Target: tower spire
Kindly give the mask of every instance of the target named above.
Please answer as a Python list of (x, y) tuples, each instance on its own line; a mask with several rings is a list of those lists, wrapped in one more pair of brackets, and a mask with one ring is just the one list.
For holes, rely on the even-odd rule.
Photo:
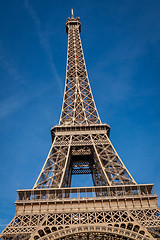
[(71, 8), (71, 18), (74, 18), (73, 8)]

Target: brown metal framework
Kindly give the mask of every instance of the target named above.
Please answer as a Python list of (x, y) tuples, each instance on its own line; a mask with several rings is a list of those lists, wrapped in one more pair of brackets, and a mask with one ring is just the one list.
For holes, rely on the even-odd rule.
[[(66, 29), (68, 36), (68, 49), (67, 60), (66, 79), (63, 103), (59, 124), (51, 129), (52, 145), (46, 160), (33, 189), (23, 190), (17, 190), (18, 196), (15, 203), (16, 207), (16, 213), (13, 219), (0, 235), (2, 239), (35, 239), (33, 240), (41, 239), (48, 240), (57, 239), (74, 240), (83, 239), (111, 239), (109, 240), (119, 239), (123, 240), (130, 239), (160, 239), (160, 211), (157, 204), (157, 196), (154, 192), (153, 184), (140, 185), (136, 183), (117, 153), (109, 138), (110, 128), (107, 124), (102, 124), (95, 105), (90, 86), (88, 77), (80, 38), (81, 24), (79, 18), (74, 18), (72, 9), (72, 17), (67, 19), (66, 25)], [(71, 188), (72, 175), (77, 175), (80, 174), (91, 174), (94, 187)]]

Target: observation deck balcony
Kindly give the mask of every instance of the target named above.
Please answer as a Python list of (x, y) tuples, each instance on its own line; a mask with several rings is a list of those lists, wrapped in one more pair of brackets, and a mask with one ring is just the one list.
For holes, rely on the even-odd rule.
[(51, 130), (52, 142), (54, 139), (55, 135), (64, 135), (69, 133), (70, 135), (73, 134), (90, 134), (94, 133), (103, 134), (107, 134), (108, 138), (110, 134), (110, 126), (107, 124), (91, 124), (89, 125), (74, 125), (70, 126), (60, 125), (52, 127)]
[(61, 188), (35, 189), (17, 190), (17, 199), (15, 203), (16, 207), (16, 214), (30, 214), (34, 212), (38, 214), (44, 214), (48, 212), (77, 212), (80, 208), (82, 212), (83, 211), (98, 211), (125, 210), (146, 209), (152, 208), (156, 209), (158, 208), (157, 201), (157, 196), (154, 191), (154, 184), (141, 184), (137, 185), (127, 185), (119, 186), (121, 185), (113, 186), (83, 187)]
[(40, 189), (36, 189), (17, 190), (17, 198), (16, 203), (25, 202), (31, 202), (58, 201), (67, 201), (76, 200), (105, 199), (112, 199), (116, 198), (120, 199), (126, 198), (124, 199), (131, 198), (142, 198), (157, 197), (154, 190), (154, 185), (152, 184), (139, 184), (137, 185), (127, 185), (119, 186), (121, 185), (113, 186), (105, 186), (87, 187), (83, 187), (61, 188)]

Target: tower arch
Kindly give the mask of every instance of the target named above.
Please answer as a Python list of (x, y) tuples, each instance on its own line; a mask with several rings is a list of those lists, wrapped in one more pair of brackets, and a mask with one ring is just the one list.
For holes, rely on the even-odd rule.
[(106, 225), (98, 224), (91, 225), (89, 224), (78, 226), (69, 226), (62, 228), (54, 228), (54, 230), (52, 226), (49, 231), (45, 231), (45, 228), (41, 229), (31, 236), (30, 240), (67, 240), (72, 239), (77, 240), (81, 239), (86, 240), (94, 239), (99, 240), (105, 239), (114, 240), (132, 240), (139, 239), (144, 240), (155, 239), (147, 232), (146, 232), (144, 228), (136, 223), (131, 225), (130, 223), (125, 223), (127, 224), (122, 223), (124, 224), (104, 224)]

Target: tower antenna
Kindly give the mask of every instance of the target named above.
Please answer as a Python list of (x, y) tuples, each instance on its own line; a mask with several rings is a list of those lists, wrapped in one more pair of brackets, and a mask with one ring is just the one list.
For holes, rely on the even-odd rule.
[(73, 8), (71, 8), (71, 18), (74, 18)]

